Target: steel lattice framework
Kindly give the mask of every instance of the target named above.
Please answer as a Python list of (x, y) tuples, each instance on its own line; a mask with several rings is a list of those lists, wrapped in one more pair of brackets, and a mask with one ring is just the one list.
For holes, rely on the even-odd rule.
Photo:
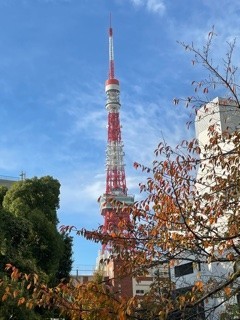
[[(117, 234), (128, 237), (131, 229), (130, 213), (131, 207), (134, 201), (134, 197), (127, 194), (124, 159), (123, 145), (121, 137), (121, 128), (119, 115), (119, 111), (121, 106), (119, 97), (120, 95), (119, 81), (115, 79), (114, 72), (113, 37), (113, 31), (111, 27), (111, 17), (110, 17), (109, 40), (109, 73), (108, 78), (105, 84), (105, 90), (107, 98), (106, 107), (108, 114), (108, 135), (106, 155), (106, 191), (100, 198), (100, 211), (104, 218), (104, 224), (102, 229), (103, 235), (110, 235), (110, 239), (112, 235)], [(118, 278), (118, 273), (123, 261), (115, 256), (114, 247), (111, 240), (103, 241), (101, 252), (98, 257), (98, 267), (104, 270), (108, 284), (113, 286), (115, 292), (120, 292), (121, 296), (133, 297), (133, 292), (132, 276), (128, 276)]]
[(113, 32), (111, 26), (109, 29), (109, 77), (106, 83), (105, 90), (107, 97), (106, 108), (108, 112), (108, 143), (106, 153), (106, 168), (107, 172), (106, 179), (106, 194), (121, 194), (126, 195), (127, 193), (125, 173), (125, 167), (123, 158), (124, 156), (123, 148), (123, 144), (121, 140), (121, 128), (119, 116), (120, 102), (119, 97), (120, 91), (119, 86), (119, 82), (114, 76), (114, 66), (113, 43)]
[[(119, 82), (115, 77), (113, 47), (113, 31), (110, 22), (109, 35), (109, 71), (108, 78), (105, 84), (106, 100), (106, 107), (108, 114), (108, 136), (106, 154), (106, 191), (100, 198), (100, 207), (101, 213), (104, 217), (104, 224), (103, 233), (111, 233), (112, 229), (117, 230), (120, 222), (126, 225), (130, 223), (129, 214), (124, 213), (123, 210), (119, 210), (119, 204), (117, 209), (112, 203), (112, 200), (116, 200), (118, 203), (131, 204), (134, 202), (134, 197), (127, 194), (127, 190), (125, 172), (124, 156), (123, 145), (121, 137), (121, 128), (119, 112), (121, 106), (119, 97), (120, 95), (120, 89)], [(111, 244), (109, 243), (102, 246), (102, 253), (111, 250)]]

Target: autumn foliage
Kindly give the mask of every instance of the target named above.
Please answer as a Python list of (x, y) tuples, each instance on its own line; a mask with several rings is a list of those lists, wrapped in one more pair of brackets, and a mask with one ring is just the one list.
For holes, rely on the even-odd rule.
[[(155, 152), (155, 159), (151, 168), (135, 163), (135, 168), (148, 173), (149, 178), (139, 186), (144, 199), (131, 206), (114, 203), (116, 207), (130, 215), (132, 223), (125, 225), (120, 220), (118, 229), (103, 235), (101, 227), (94, 231), (64, 226), (63, 231), (74, 231), (90, 240), (101, 243), (111, 242), (112, 252), (110, 259), (120, 259), (123, 263), (119, 272), (119, 276), (131, 275), (134, 279), (146, 275), (152, 270), (166, 270), (167, 276), (162, 277), (156, 272), (149, 292), (140, 298), (134, 297), (127, 299), (116, 294), (103, 274), (97, 274), (93, 280), (86, 284), (81, 284), (77, 282), (61, 283), (52, 289), (29, 278), (27, 285), (34, 289), (26, 302), (19, 293), (6, 288), (2, 300), (10, 296), (31, 307), (37, 305), (49, 308), (57, 306), (63, 315), (72, 319), (139, 319), (209, 319), (219, 307), (225, 306), (216, 319), (225, 319), (226, 314), (240, 315), (237, 306), (237, 297), (240, 293), (240, 209), (239, 205), (240, 159), (240, 133), (237, 127), (230, 130), (219, 130), (219, 123), (213, 121), (208, 127), (208, 139), (204, 145), (195, 138), (190, 141), (183, 140), (176, 148), (169, 145), (164, 141), (160, 142)], [(210, 50), (215, 34), (213, 29), (209, 34), (207, 42), (202, 51), (191, 45), (181, 44), (194, 55), (193, 65), (202, 65), (210, 74), (205, 80), (192, 83), (197, 96), (184, 99), (173, 99), (179, 109), (182, 101), (196, 113), (200, 106), (205, 105), (204, 113), (199, 119), (210, 113), (213, 120), (218, 111), (214, 103), (211, 104), (211, 111), (207, 106), (207, 95), (213, 94), (216, 89), (223, 89), (226, 104), (233, 105), (237, 116), (240, 108), (239, 100), (239, 87), (235, 81), (237, 69), (232, 65), (234, 43), (229, 44), (229, 50), (221, 68), (213, 65)], [(174, 274), (175, 267), (179, 267), (185, 263), (190, 263), (193, 269), (194, 279), (182, 278)], [(12, 268), (12, 277), (19, 279), (25, 276)], [(210, 303), (214, 300), (215, 304)]]

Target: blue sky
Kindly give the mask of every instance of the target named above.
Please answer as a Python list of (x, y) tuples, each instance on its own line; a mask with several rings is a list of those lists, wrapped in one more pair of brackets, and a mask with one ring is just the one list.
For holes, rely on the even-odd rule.
[[(134, 160), (150, 166), (154, 158), (153, 151), (163, 137), (172, 145), (176, 145), (181, 139), (193, 136), (193, 128), (188, 130), (185, 124), (189, 117), (190, 111), (183, 108), (173, 106), (173, 98), (193, 95), (192, 80), (199, 80), (204, 74), (203, 69), (191, 66), (191, 55), (185, 52), (177, 41), (193, 42), (201, 48), (213, 24), (218, 35), (215, 45), (217, 59), (225, 54), (225, 42), (240, 35), (239, 22), (240, 4), (239, 0), (181, 0), (0, 0), (0, 175), (18, 176), (22, 170), (26, 172), (28, 178), (35, 176), (52, 175), (61, 182), (61, 207), (59, 211), (60, 224), (74, 225), (79, 228), (83, 227), (91, 229), (102, 223), (97, 198), (105, 191), (105, 159), (107, 114), (105, 108), (104, 84), (108, 73), (108, 39), (109, 13), (112, 12), (112, 24), (114, 32), (114, 40), (116, 75), (121, 85), (121, 112), (122, 134), (124, 144), (128, 190), (138, 198), (138, 183), (145, 180), (145, 176), (133, 168)], [(74, 244), (74, 269), (84, 269), (83, 265), (94, 265), (99, 246), (76, 237)]]

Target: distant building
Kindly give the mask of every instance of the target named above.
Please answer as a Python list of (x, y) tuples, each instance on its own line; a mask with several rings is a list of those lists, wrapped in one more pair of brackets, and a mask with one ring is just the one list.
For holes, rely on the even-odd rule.
[(93, 280), (94, 279), (94, 275), (88, 275), (90, 274), (84, 275), (85, 274), (80, 274), (78, 275), (71, 275), (71, 280), (73, 283), (74, 284), (85, 284)]

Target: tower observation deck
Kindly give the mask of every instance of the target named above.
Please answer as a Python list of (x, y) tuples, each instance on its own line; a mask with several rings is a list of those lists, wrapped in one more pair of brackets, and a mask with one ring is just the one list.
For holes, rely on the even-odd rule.
[[(129, 221), (129, 215), (127, 215), (116, 213), (112, 204), (112, 200), (129, 205), (134, 202), (134, 198), (132, 195), (128, 195), (126, 183), (124, 158), (123, 143), (121, 137), (121, 129), (119, 111), (121, 106), (120, 101), (120, 89), (119, 82), (115, 77), (114, 53), (113, 50), (113, 31), (110, 21), (109, 36), (109, 74), (105, 84), (106, 100), (106, 109), (108, 113), (107, 138), (106, 161), (106, 190), (100, 199), (100, 211), (104, 218), (104, 232), (108, 232), (113, 227), (117, 228), (119, 217), (127, 222)], [(107, 250), (108, 246), (104, 246), (102, 251)]]

